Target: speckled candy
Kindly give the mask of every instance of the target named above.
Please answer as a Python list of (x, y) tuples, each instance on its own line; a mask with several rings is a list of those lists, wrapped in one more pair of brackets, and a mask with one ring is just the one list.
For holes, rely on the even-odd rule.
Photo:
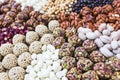
[(76, 29), (73, 27), (69, 27), (65, 30), (66, 34), (65, 32), (67, 38), (68, 37), (69, 37), (75, 34), (76, 34)]
[(89, 59), (86, 58), (82, 58), (82, 57), (78, 60), (77, 64), (77, 68), (83, 71), (87, 71), (90, 70), (93, 64)]
[(114, 72), (113, 75), (112, 75), (110, 80), (120, 80), (120, 72)]
[(105, 55), (101, 55), (103, 54), (99, 51), (93, 51), (90, 55), (90, 57), (91, 61), (96, 63), (99, 62), (103, 62), (107, 59), (103, 56)]
[(83, 42), (83, 47), (89, 52), (90, 52), (96, 49), (97, 47), (93, 40), (90, 40), (88, 39)]
[(74, 47), (72, 44), (68, 43), (64, 43), (61, 47), (59, 51), (59, 57), (68, 56), (72, 56), (73, 55)]
[(62, 58), (62, 63), (61, 63), (63, 68), (68, 69), (69, 69), (75, 66), (75, 62), (76, 62), (75, 58), (68, 56), (66, 56)]
[(82, 80), (99, 80), (99, 78), (96, 73), (97, 72), (91, 70), (87, 72), (82, 75)]
[(98, 62), (100, 63), (96, 63), (94, 66), (94, 70), (98, 75), (100, 78), (110, 78), (110, 77), (112, 74), (112, 68), (108, 65), (102, 62)]
[(56, 36), (64, 36), (65, 34), (65, 30), (63, 28), (59, 27), (58, 27), (54, 29), (53, 34)]
[(70, 69), (67, 74), (67, 78), (70, 80), (81, 80), (81, 75), (82, 77), (81, 71), (79, 70), (75, 67), (74, 67)]
[(62, 37), (58, 37), (53, 41), (53, 45), (57, 48), (60, 48), (61, 46), (65, 41), (66, 40)]
[(84, 48), (85, 47), (77, 47), (75, 50), (75, 54), (74, 55), (76, 59), (79, 59), (81, 57), (87, 57), (88, 55), (88, 54)]
[(68, 38), (68, 42), (74, 45), (80, 45), (82, 43), (80, 37), (79, 39), (77, 35), (72, 35), (72, 36)]

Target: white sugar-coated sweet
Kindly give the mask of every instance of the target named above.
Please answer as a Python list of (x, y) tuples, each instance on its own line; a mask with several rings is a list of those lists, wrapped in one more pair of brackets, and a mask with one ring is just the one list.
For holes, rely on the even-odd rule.
[(94, 40), (96, 41), (94, 41), (98, 47), (102, 47), (104, 45), (102, 41), (98, 38), (96, 39)]
[(119, 54), (120, 54), (120, 48), (119, 48), (115, 50), (111, 50), (114, 52), (112, 53)]
[(117, 49), (118, 47), (119, 46), (117, 41), (115, 40), (114, 39), (111, 43), (112, 50), (113, 49)]
[(120, 59), (120, 54), (118, 54), (114, 56), (117, 58)]
[(96, 35), (96, 39), (97, 38), (101, 36), (101, 33), (97, 30), (95, 30), (94, 33)]
[(83, 29), (83, 27), (79, 27), (77, 31), (78, 33), (82, 33), (81, 32)]
[(110, 36), (112, 40), (118, 40), (119, 39), (118, 35), (119, 36), (117, 32), (115, 31), (113, 31)]
[[(38, 54), (32, 54), (32, 58), (33, 60), (31, 61), (31, 65), (27, 66), (26, 73), (27, 71), (27, 73), (24, 80), (31, 80), (31, 79), (35, 80), (39, 79), (40, 80), (61, 80), (63, 76), (64, 77), (65, 77), (67, 73), (67, 70), (65, 69), (62, 70), (62, 66), (59, 64), (61, 64), (61, 60), (59, 58), (59, 54), (58, 56), (59, 50), (60, 49), (55, 49), (55, 47), (49, 44), (48, 45), (44, 45), (42, 48), (42, 51), (44, 51)], [(45, 49), (43, 49), (44, 46)]]
[(111, 38), (107, 36), (103, 35), (104, 36), (100, 36), (101, 41), (104, 43), (110, 43), (111, 42)]
[(87, 34), (86, 32), (86, 37), (89, 39), (95, 39), (96, 37), (96, 35), (92, 32), (88, 32)]
[(105, 44), (104, 47), (110, 50), (112, 50), (111, 44)]
[(110, 31), (108, 30), (104, 30), (103, 29), (102, 34), (108, 36), (110, 35)]
[(113, 56), (113, 53), (111, 51), (104, 47), (100, 48), (101, 53), (102, 53), (104, 56), (109, 57)]
[(114, 28), (109, 24), (107, 24), (107, 29), (110, 31), (114, 31)]
[(102, 23), (102, 25), (101, 23), (98, 29), (100, 32), (101, 32), (106, 29), (106, 23)]
[(68, 80), (68, 78), (67, 77), (63, 77), (62, 80)]
[(86, 35), (83, 33), (78, 33), (79, 38), (82, 40), (86, 40)]
[(120, 46), (120, 39), (118, 42), (119, 48)]

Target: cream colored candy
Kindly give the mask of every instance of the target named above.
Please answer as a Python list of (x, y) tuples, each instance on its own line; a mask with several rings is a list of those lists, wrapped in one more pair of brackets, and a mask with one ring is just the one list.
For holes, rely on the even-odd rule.
[(12, 54), (13, 52), (13, 45), (10, 43), (4, 43), (6, 44), (2, 44), (0, 48), (0, 53), (2, 56), (6, 56), (8, 54)]
[(43, 50), (41, 50), (42, 46), (42, 43), (39, 41), (35, 41), (31, 43), (29, 47), (30, 54), (31, 53), (39, 53)]
[(21, 34), (16, 34), (13, 38), (12, 40), (13, 44), (21, 43), (25, 42), (25, 36)]
[(111, 51), (104, 47), (100, 48), (101, 53), (102, 53), (104, 56), (109, 57), (113, 56), (113, 53)]
[(31, 56), (32, 55), (28, 52), (24, 52), (26, 53), (23, 53), (19, 56), (17, 62), (18, 60), (18, 65), (21, 67), (26, 68), (30, 63), (32, 59)]
[(39, 36), (37, 32), (31, 31), (30, 31), (26, 33), (26, 41), (29, 45), (30, 44), (35, 41), (38, 41), (39, 40)]
[(53, 32), (55, 28), (59, 27), (60, 24), (59, 23), (57, 20), (51, 20), (48, 25), (49, 30)]
[(5, 56), (2, 61), (2, 66), (3, 64), (4, 68), (8, 69), (12, 69), (10, 68), (17, 66), (17, 57), (13, 54), (9, 54)]
[(41, 38), (42, 36), (42, 35), (48, 32), (48, 30), (47, 26), (43, 25), (38, 25), (37, 27), (36, 25), (35, 32), (37, 32), (38, 33)]
[(101, 41), (104, 43), (110, 43), (111, 42), (111, 38), (107, 36), (100, 36)]
[(111, 43), (112, 50), (113, 49), (117, 49), (118, 47), (119, 46), (117, 41), (115, 40), (114, 39)]
[(96, 39), (94, 40), (96, 41), (94, 41), (98, 47), (102, 47), (104, 45), (102, 41), (98, 38)]
[(7, 72), (1, 72), (0, 75), (0, 80), (10, 80)]
[(18, 56), (23, 53), (28, 51), (28, 46), (26, 44), (22, 43), (19, 43), (15, 44), (15, 45), (13, 49), (13, 53), (17, 56)]
[(10, 80), (23, 80), (24, 79), (25, 71), (24, 69), (18, 66), (19, 67), (13, 67), (13, 68), (9, 70), (9, 76)]
[(5, 71), (5, 70), (1, 62), (0, 63), (0, 73)]

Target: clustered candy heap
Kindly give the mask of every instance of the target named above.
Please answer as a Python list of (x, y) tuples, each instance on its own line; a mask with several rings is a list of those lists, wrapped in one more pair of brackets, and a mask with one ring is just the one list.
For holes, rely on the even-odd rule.
[[(31, 1), (27, 0), (1, 0), (0, 3), (0, 80), (120, 80), (120, 0), (103, 0), (103, 4), (100, 0), (95, 0), (93, 3), (93, 0), (35, 0)], [(91, 2), (93, 4), (87, 4)]]

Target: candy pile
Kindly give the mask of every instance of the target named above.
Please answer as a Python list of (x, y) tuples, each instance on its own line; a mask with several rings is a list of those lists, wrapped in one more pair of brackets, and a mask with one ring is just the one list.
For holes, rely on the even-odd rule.
[(73, 3), (77, 2), (77, 0), (35, 0), (31, 1), (27, 0), (17, 0), (15, 1), (22, 4), (22, 8), (26, 7), (27, 6), (33, 6), (35, 10), (35, 11), (39, 11), (41, 13), (46, 14), (50, 17), (55, 17), (55, 15), (57, 15), (60, 11), (61, 13), (61, 11), (66, 13), (67, 14), (71, 13), (69, 12), (73, 10), (72, 9), (71, 7)]
[(108, 24), (104, 23), (100, 25), (98, 30), (97, 30), (93, 32), (92, 31), (91, 29), (85, 28), (80, 27), (78, 30), (78, 36), (81, 38), (79, 39), (86, 40), (87, 38), (93, 40), (94, 40), (94, 41), (96, 44), (100, 49), (101, 53), (107, 57), (112, 57), (110, 56), (116, 55), (116, 57), (120, 59), (120, 53), (119, 55), (120, 51), (120, 30), (116, 31), (114, 31), (114, 28)]
[(42, 52), (38, 54), (33, 53), (31, 57), (32, 57), (33, 61), (32, 59), (31, 65), (27, 66), (26, 72), (28, 73), (25, 75), (25, 79), (23, 80), (68, 80), (66, 77), (67, 69), (63, 69), (62, 71), (62, 68), (60, 64), (61, 64), (61, 61), (58, 56), (59, 50), (60, 49), (55, 49), (55, 47), (49, 44), (47, 45), (43, 45), (42, 50)]

